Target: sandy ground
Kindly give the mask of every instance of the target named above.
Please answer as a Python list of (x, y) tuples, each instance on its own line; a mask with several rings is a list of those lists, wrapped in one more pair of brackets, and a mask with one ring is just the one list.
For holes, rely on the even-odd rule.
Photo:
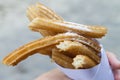
[[(0, 60), (1, 62), (4, 56), (5, 56), (13, 50), (26, 43), (33, 40), (37, 39), (41, 37), (39, 33), (33, 32), (28, 29), (28, 24), (29, 22), (26, 16), (26, 9), (28, 5), (33, 4), (40, 1), (46, 5), (51, 8), (64, 18), (65, 20), (83, 24), (96, 25), (102, 25), (107, 27), (108, 29), (108, 35), (107, 33), (106, 37), (102, 38), (101, 43), (104, 45), (105, 49), (114, 52), (118, 57), (119, 58), (120, 57), (119, 52), (120, 54), (120, 36), (119, 38), (120, 30), (120, 1), (118, 0), (92, 0), (88, 1), (82, 0), (23, 0), (1, 0), (0, 3)], [(52, 64), (50, 60), (48, 57), (37, 54), (29, 58), (15, 67), (9, 67), (4, 65), (0, 63), (0, 79), (3, 80), (33, 80), (39, 75), (45, 72), (50, 70), (55, 67), (53, 63)]]

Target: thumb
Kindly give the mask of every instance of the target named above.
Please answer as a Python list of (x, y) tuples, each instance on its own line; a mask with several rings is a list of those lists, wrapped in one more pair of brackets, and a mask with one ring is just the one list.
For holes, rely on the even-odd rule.
[(114, 69), (120, 69), (120, 62), (114, 54), (110, 52), (106, 52), (107, 54), (108, 59), (110, 64), (113, 70)]

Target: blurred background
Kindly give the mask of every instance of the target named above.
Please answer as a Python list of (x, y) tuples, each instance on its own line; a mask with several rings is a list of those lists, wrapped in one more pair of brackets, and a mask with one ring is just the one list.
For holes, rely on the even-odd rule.
[[(33, 32), (28, 29), (28, 26), (29, 22), (26, 16), (26, 11), (27, 7), (31, 4), (35, 4), (36, 2), (40, 2), (44, 4), (49, 7), (61, 16), (67, 21), (69, 21), (83, 24), (94, 25), (99, 25), (106, 26), (108, 29), (108, 34), (103, 38), (100, 41), (104, 46), (105, 49), (111, 51), (115, 53), (120, 60), (120, 53), (120, 28), (120, 1), (118, 0), (72, 0), (1, 0), (0, 3), (0, 62), (2, 61), (3, 57), (4, 57), (9, 53), (20, 46), (29, 42), (33, 40), (35, 40), (41, 37), (41, 36), (39, 33)], [(0, 79), (3, 80), (34, 80), (35, 78), (43, 73), (55, 68), (55, 66), (50, 60), (48, 57), (42, 55), (36, 54), (24, 61), (15, 67), (9, 67), (0, 63)]]

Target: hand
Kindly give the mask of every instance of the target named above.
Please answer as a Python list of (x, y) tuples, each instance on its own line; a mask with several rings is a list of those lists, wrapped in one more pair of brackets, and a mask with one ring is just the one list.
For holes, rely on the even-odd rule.
[[(59, 69), (55, 69), (53, 70), (48, 72), (38, 77), (36, 80), (72, 80), (69, 78), (65, 75), (64, 76), (64, 72), (63, 74)], [(109, 62), (111, 67), (112, 68), (115, 79), (116, 80), (120, 80), (120, 62), (113, 53), (109, 52), (106, 52), (108, 57)]]
[(72, 80), (70, 79), (65, 75), (64, 75), (63, 71), (62, 73), (59, 69), (55, 69), (53, 70), (48, 72), (38, 77), (36, 80)]
[(111, 67), (112, 68), (115, 80), (120, 80), (120, 62), (113, 53), (109, 52), (106, 52), (108, 57), (109, 62)]

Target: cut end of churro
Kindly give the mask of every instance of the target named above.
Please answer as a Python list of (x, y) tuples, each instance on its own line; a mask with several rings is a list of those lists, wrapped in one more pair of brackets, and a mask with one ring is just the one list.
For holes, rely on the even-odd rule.
[(64, 42), (59, 42), (61, 43), (55, 46), (60, 50), (66, 52), (64, 54), (68, 56), (73, 58), (73, 60), (72, 65), (73, 65), (75, 69), (83, 69), (84, 68), (85, 69), (90, 68), (98, 64), (100, 59), (93, 51), (89, 51), (89, 49), (85, 46), (79, 43), (80, 42), (70, 41), (62, 41)]
[[(65, 51), (70, 48), (70, 47), (74, 45), (74, 46), (76, 45), (77, 47), (79, 44), (77, 44), (77, 42), (74, 43), (74, 42), (71, 41), (64, 41), (64, 42), (60, 42), (60, 44), (55, 46), (56, 46), (58, 49)], [(75, 44), (76, 43), (76, 44)]]
[(85, 64), (85, 57), (84, 57), (81, 55), (77, 55), (73, 60), (72, 66), (73, 65), (76, 69), (81, 68), (83, 68), (83, 64)]
[(100, 58), (96, 53), (96, 51), (89, 49), (89, 47), (85, 45), (83, 45), (83, 44), (76, 41), (62, 41), (64, 42), (59, 42), (61, 43), (56, 46), (56, 47), (62, 51), (65, 51), (71, 53), (69, 54), (65, 54), (71, 57), (75, 57), (75, 56), (80, 54), (88, 56), (92, 59), (98, 64), (100, 62)]
[(68, 56), (65, 55), (57, 49), (53, 49), (52, 52), (52, 57), (53, 61), (54, 61), (59, 65), (65, 68), (69, 68), (73, 69), (74, 68), (72, 64), (73, 60), (73, 59)]
[(89, 68), (90, 68), (96, 65), (96, 63), (91, 59), (87, 56), (83, 55), (78, 55), (74, 58), (73, 59), (73, 63), (72, 64), (75, 68), (76, 69)]

